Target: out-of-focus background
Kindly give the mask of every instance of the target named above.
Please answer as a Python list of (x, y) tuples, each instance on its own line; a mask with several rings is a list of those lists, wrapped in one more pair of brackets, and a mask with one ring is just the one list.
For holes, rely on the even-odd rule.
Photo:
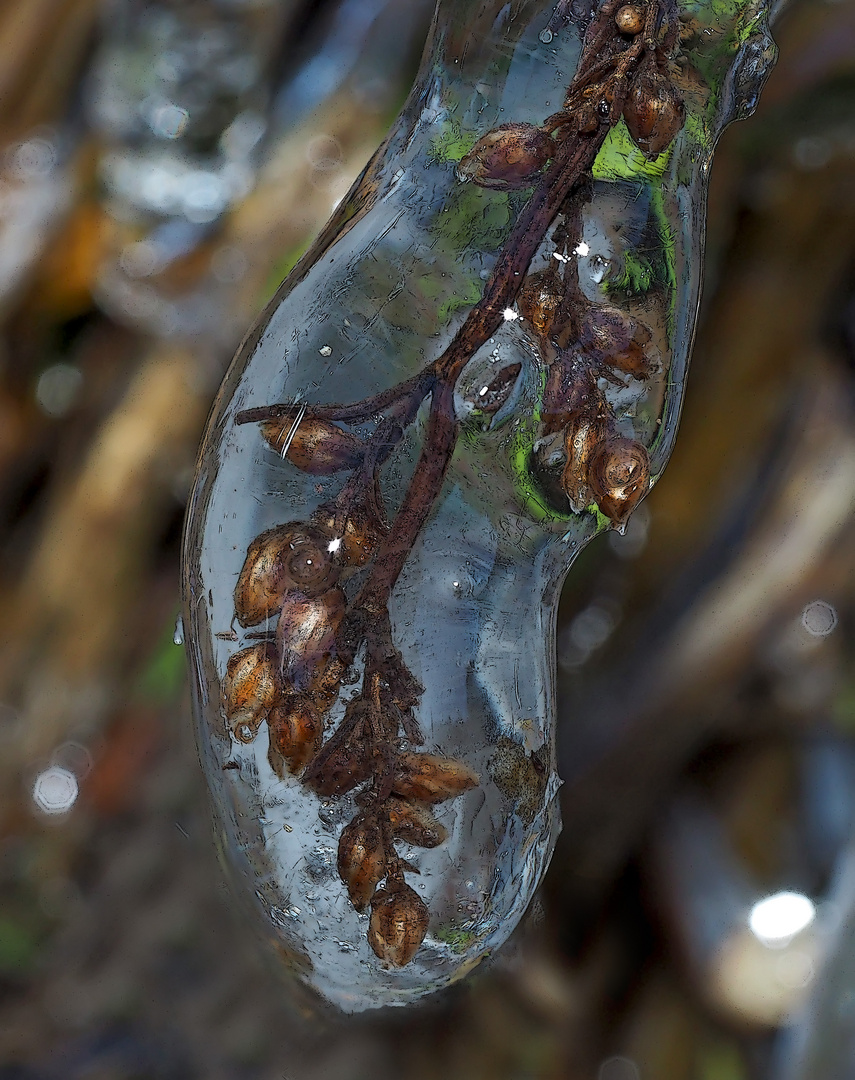
[(183, 650), (175, 645), (180, 527), (202, 425), (219, 380), (239, 339), (377, 146), (410, 87), (432, 12), (431, 0), (113, 0), (1, 0), (0, 5), (0, 1074), (3, 1080), (487, 1080), (842, 1080), (855, 1074), (855, 744), (855, 4), (850, 0), (794, 0), (775, 30), (782, 55), (754, 118), (727, 131), (712, 171), (706, 293), (680, 437), (667, 474), (621, 536), (602, 538), (583, 553), (568, 579), (558, 628), (564, 832), (546, 882), (513, 943), (462, 987), (424, 1009), (345, 1021), (319, 1015), (289, 994), (259, 952), (219, 874), (189, 720)]

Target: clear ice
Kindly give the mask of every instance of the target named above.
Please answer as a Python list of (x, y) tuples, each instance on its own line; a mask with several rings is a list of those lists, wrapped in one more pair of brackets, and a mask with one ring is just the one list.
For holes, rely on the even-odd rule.
[[(418, 80), (388, 139), (244, 342), (219, 392), (200, 455), (185, 538), (185, 614), (199, 746), (225, 860), (286, 967), (344, 1012), (411, 1003), (461, 978), (514, 931), (547, 867), (560, 825), (555, 757), (554, 626), (559, 589), (576, 554), (595, 535), (625, 520), (662, 471), (674, 442), (699, 295), (706, 179), (714, 143), (726, 122), (750, 110), (774, 55), (761, 4), (602, 5), (588, 29), (562, 3), (441, 0)], [(281, 584), (286, 560), (298, 559), (307, 587)], [(556, 167), (568, 139), (594, 150)], [(419, 818), (417, 828), (394, 825), (402, 813)], [(643, 52), (652, 26), (659, 52)]]

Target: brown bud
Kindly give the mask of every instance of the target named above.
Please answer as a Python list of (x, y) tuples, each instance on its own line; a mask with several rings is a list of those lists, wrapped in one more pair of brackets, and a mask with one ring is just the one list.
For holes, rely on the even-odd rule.
[(647, 342), (639, 339), (645, 337), (649, 342), (649, 333), (644, 333), (644, 328), (640, 327), (637, 336), (632, 339), (623, 350), (615, 352), (605, 358), (605, 362), (611, 367), (639, 380), (644, 380), (649, 378), (654, 370), (654, 366), (644, 346)]
[(280, 659), (280, 670), (285, 683), (299, 692), (311, 693), (319, 684), (335, 649), (335, 636), (345, 611), (346, 599), (341, 589), (335, 588), (315, 597), (308, 597), (296, 591), (284, 596), (276, 633)]
[(294, 414), (263, 422), (261, 426), (261, 433), (270, 446), (299, 469), (313, 475), (329, 475), (345, 469), (351, 469), (358, 465), (364, 451), (364, 444), (355, 436), (346, 432), (331, 422), (306, 416), (294, 427), (298, 414), (295, 408)]
[(611, 438), (601, 443), (592, 456), (589, 468), (589, 481), (600, 510), (616, 527), (622, 527), (632, 511), (649, 488), (650, 469), (648, 452), (640, 442), (625, 438)]
[(564, 428), (575, 413), (581, 412), (592, 418), (609, 416), (609, 409), (604, 394), (598, 387), (596, 372), (576, 348), (562, 348), (548, 369), (542, 399), (542, 437)]
[(362, 504), (349, 507), (346, 513), (339, 513), (334, 505), (320, 508), (312, 518), (330, 537), (329, 547), (334, 558), (343, 566), (359, 568), (367, 564), (373, 556), (380, 541), (388, 531), (374, 497), (370, 495)]
[(226, 714), (233, 735), (241, 742), (251, 742), (274, 702), (278, 692), (274, 650), (269, 643), (260, 643), (232, 655), (228, 662), (223, 686)]
[(595, 104), (589, 101), (585, 101), (578, 106), (575, 111), (575, 117), (577, 130), (583, 134), (591, 134), (598, 130), (602, 122), (602, 118), (597, 109)]
[(288, 591), (298, 590), (308, 596), (315, 596), (335, 586), (340, 571), (331, 558), (329, 538), (317, 527), (300, 523), (288, 523), (263, 532), (251, 543), (235, 590), (235, 609), (238, 622), (246, 628), (276, 616)]
[(320, 712), (312, 701), (304, 695), (289, 695), (273, 708), (268, 715), (269, 747), (268, 759), (272, 767), (280, 778), (284, 776), (283, 764), (292, 775), (300, 773), (317, 752), (320, 746), (323, 730), (323, 721)]
[(380, 960), (396, 967), (403, 967), (412, 960), (427, 931), (429, 920), (428, 909), (412, 888), (401, 882), (395, 882), (376, 891), (371, 902), (371, 915), (367, 941)]
[(426, 807), (393, 796), (386, 801), (383, 808), (388, 817), (391, 832), (393, 837), (418, 847), (433, 848), (443, 843), (447, 838), (448, 834), (445, 828)]
[(649, 378), (651, 367), (643, 346), (650, 340), (650, 331), (633, 318), (614, 307), (589, 306), (579, 326), (579, 342), (587, 350), (608, 366), (640, 379)]
[(517, 305), (524, 319), (528, 321), (536, 333), (542, 337), (548, 337), (554, 318), (563, 297), (562, 283), (554, 271), (550, 270), (528, 275), (517, 298)]
[(644, 29), (646, 12), (643, 7), (632, 4), (628, 4), (621, 7), (615, 15), (615, 23), (620, 32), (627, 35), (636, 36)]
[(370, 814), (359, 814), (342, 832), (339, 843), (337, 864), (339, 876), (347, 888), (350, 899), (357, 911), (364, 911), (373, 895), (377, 886), (386, 874), (386, 858), (383, 843), (382, 832), (376, 818)]
[(470, 406), (487, 415), (495, 414), (503, 406), (510, 396), (515, 386), (521, 370), (521, 364), (517, 363), (507, 366), (499, 371), (489, 383), (479, 385), (477, 382), (474, 388), (465, 394), (464, 398)]
[(555, 145), (551, 136), (542, 129), (527, 123), (510, 123), (501, 126), (482, 137), (462, 159), (457, 168), (457, 178), (463, 182), (471, 181), (482, 187), (504, 190), (513, 190), (530, 186), (536, 181), (538, 175), (555, 152)]
[(404, 798), (426, 803), (438, 803), (457, 796), (479, 784), (479, 777), (462, 762), (456, 759), (420, 753), (405, 752), (399, 755), (392, 787), (394, 792)]
[(589, 472), (592, 458), (597, 448), (601, 444), (607, 433), (606, 421), (598, 415), (590, 415), (587, 411), (577, 410), (571, 415), (568, 423), (564, 430), (564, 442), (566, 457), (566, 462), (562, 475), (561, 483), (573, 513), (582, 513), (592, 500)]
[(306, 769), (302, 780), (325, 798), (344, 794), (368, 778), (371, 773), (371, 759), (360, 731), (348, 730), (341, 727), (330, 737)]
[(347, 670), (347, 666), (337, 655), (332, 655), (326, 663), (317, 668), (310, 684), (309, 692), (313, 700), (322, 712), (326, 712), (337, 698), (341, 688), (342, 680)]
[(336, 585), (339, 577), (339, 571), (329, 550), (330, 539), (316, 530), (308, 528), (300, 536), (292, 539), (290, 545), (290, 550), (283, 555), (283, 567), (294, 588), (307, 596), (314, 597), (322, 594)]
[(657, 72), (641, 72), (633, 85), (625, 103), (623, 113), (627, 128), (633, 140), (648, 158), (654, 158), (666, 149), (684, 124), (685, 112), (682, 100), (669, 81)]

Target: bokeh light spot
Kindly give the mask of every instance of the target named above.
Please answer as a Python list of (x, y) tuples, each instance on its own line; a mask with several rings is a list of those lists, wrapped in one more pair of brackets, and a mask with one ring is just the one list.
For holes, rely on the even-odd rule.
[(66, 768), (54, 765), (46, 769), (37, 776), (33, 786), (32, 796), (35, 804), (43, 813), (51, 815), (66, 814), (76, 802), (79, 792), (78, 781), (74, 774)]
[(782, 891), (757, 902), (752, 908), (749, 918), (749, 927), (756, 937), (765, 944), (772, 945), (784, 944), (810, 925), (815, 918), (816, 910), (814, 903), (806, 896), (797, 892)]

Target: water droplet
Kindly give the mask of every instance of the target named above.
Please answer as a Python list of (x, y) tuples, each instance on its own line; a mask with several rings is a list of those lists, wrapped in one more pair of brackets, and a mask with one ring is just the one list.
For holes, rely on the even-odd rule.
[(52, 764), (57, 765), (69, 771), (79, 780), (84, 779), (92, 769), (93, 761), (90, 751), (79, 743), (70, 741), (62, 744), (55, 750), (52, 756)]
[(801, 621), (804, 628), (812, 637), (825, 637), (832, 633), (838, 625), (838, 616), (835, 608), (824, 600), (815, 600), (807, 605), (802, 612)]
[(67, 414), (76, 402), (83, 384), (83, 375), (77, 366), (65, 363), (57, 363), (47, 368), (41, 375), (37, 383), (35, 396), (38, 404), (43, 411), (50, 416), (58, 418)]
[(172, 103), (157, 106), (152, 112), (149, 118), (149, 124), (152, 131), (157, 137), (173, 140), (179, 138), (185, 130), (190, 117), (189, 111)]
[(551, 43), (553, 39), (554, 35), (552, 31), (547, 27), (542, 30), (539, 35), (539, 39), (542, 43), (547, 44)]
[(176, 620), (173, 636), (173, 644), (180, 646), (184, 644), (184, 625), (182, 616), (179, 615)]
[(34, 783), (32, 793), (33, 801), (38, 809), (48, 815), (59, 815), (67, 813), (77, 800), (79, 789), (77, 779), (73, 773), (67, 769), (59, 766), (51, 766), (39, 774)]
[(641, 1080), (641, 1075), (635, 1062), (628, 1058), (621, 1056), (615, 1056), (607, 1059), (601, 1063), (598, 1074), (598, 1080)]

